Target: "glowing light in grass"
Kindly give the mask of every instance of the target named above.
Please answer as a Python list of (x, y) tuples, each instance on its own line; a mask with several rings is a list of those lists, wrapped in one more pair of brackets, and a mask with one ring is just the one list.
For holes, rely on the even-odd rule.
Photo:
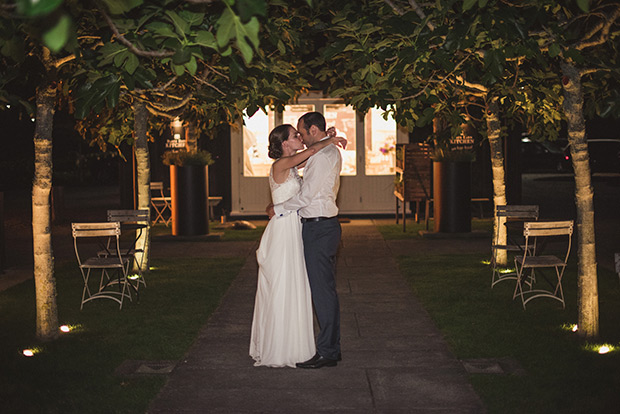
[(485, 265), (490, 265), (491, 261), (490, 263), (490, 260), (482, 260), (481, 263)]
[(512, 268), (507, 268), (505, 269), (501, 269), (499, 272), (499, 273), (504, 274), (515, 273), (516, 271), (516, 269)]
[(611, 347), (604, 345), (602, 346), (600, 346), (598, 352), (600, 354), (605, 354), (611, 351), (612, 349)]
[(37, 347), (32, 347), (34, 348), (26, 348), (22, 350), (22, 355), (26, 357), (31, 357), (41, 352), (41, 349)]
[(618, 348), (617, 346), (612, 345), (608, 343), (603, 343), (605, 344), (586, 344), (584, 348), (586, 350), (591, 352), (595, 352), (599, 354), (606, 354), (611, 352), (615, 352)]
[(149, 267), (149, 270), (153, 271), (154, 270), (158, 270), (158, 268), (153, 266)]
[(128, 279), (132, 280), (136, 280), (141, 278), (141, 276), (137, 274), (133, 274), (135, 275), (131, 275), (127, 277)]
[(59, 327), (59, 329), (62, 333), (66, 333), (75, 332), (81, 328), (82, 326), (79, 324), (74, 324), (76, 325), (70, 324), (64, 324)]
[(576, 332), (578, 331), (578, 325), (576, 324), (563, 324), (562, 327), (562, 329), (567, 331)]

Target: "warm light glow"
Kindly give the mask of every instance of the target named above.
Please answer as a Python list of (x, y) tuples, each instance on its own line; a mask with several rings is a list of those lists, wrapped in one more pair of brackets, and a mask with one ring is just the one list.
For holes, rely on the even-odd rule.
[(66, 333), (70, 332), (71, 329), (70, 328), (68, 325), (63, 325), (59, 327), (60, 331)]
[(508, 269), (503, 269), (499, 271), (499, 273), (504, 274), (515, 273), (516, 270), (514, 269), (510, 269), (506, 268)]
[(183, 124), (179, 117), (175, 117), (171, 124), (172, 127), (175, 128), (182, 128), (183, 126)]
[(23, 355), (27, 357), (32, 357), (34, 355), (34, 351), (30, 349), (24, 349), (22, 352)]
[(153, 271), (154, 270), (158, 270), (158, 268), (153, 266), (149, 267), (149, 270)]
[(31, 119), (32, 122), (35, 122), (35, 118), (33, 116)]
[(490, 263), (490, 260), (482, 260), (481, 263), (485, 265), (490, 265), (491, 261)]
[(577, 332), (578, 330), (578, 325), (576, 324), (574, 324), (571, 329), (572, 332)]
[(604, 345), (600, 347), (598, 351), (599, 354), (605, 354), (609, 352), (611, 350), (610, 347)]
[(128, 276), (128, 279), (133, 280), (139, 279), (141, 276), (137, 274), (132, 275)]

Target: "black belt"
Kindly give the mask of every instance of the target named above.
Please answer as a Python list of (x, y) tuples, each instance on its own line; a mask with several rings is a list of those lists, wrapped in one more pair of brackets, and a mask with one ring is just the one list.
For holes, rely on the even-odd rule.
[(321, 216), (319, 217), (314, 217), (306, 218), (302, 217), (301, 220), (302, 223), (311, 222), (316, 222), (333, 219), (337, 217), (336, 216), (332, 217), (325, 217)]

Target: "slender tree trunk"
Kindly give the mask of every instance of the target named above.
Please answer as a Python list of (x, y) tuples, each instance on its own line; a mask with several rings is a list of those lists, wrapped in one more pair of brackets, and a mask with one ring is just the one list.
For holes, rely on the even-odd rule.
[[(58, 334), (58, 320), (56, 298), (56, 285), (54, 275), (54, 261), (51, 236), (51, 210), (50, 199), (52, 184), (52, 131), (57, 89), (54, 81), (37, 88), (36, 97), (36, 122), (34, 139), (35, 161), (32, 194), (32, 219), (34, 266), (34, 274), (36, 301), (36, 334), (37, 338), (44, 341), (54, 339)], [(44, 55), (44, 61), (49, 61), (49, 51), (45, 48)]]
[(189, 151), (195, 151), (198, 149), (198, 145), (199, 131), (195, 121), (189, 121), (188, 123), (186, 137), (186, 149)]
[[(148, 117), (148, 113), (145, 103), (136, 99), (133, 106), (134, 108), (134, 122), (135, 148), (137, 172), (138, 209), (150, 209), (150, 165), (147, 134)], [(143, 231), (141, 236), (136, 244), (136, 248), (144, 251), (144, 258), (137, 257), (138, 263), (143, 263), (144, 272), (147, 272), (150, 267), (150, 226), (147, 226), (146, 231)]]
[(585, 131), (585, 122), (583, 114), (583, 98), (581, 86), (581, 75), (578, 69), (571, 64), (564, 62), (561, 66), (563, 75), (564, 103), (564, 109), (568, 126), (568, 137), (575, 176), (575, 197), (577, 216), (578, 282), (578, 331), (581, 336), (587, 338), (596, 338), (599, 334), (599, 316), (596, 255), (595, 246), (593, 191), (589, 161), (589, 156)]
[[(490, 152), (492, 172), (493, 192), (494, 207), (506, 204), (506, 190), (505, 179), (504, 156), (501, 135), (501, 127), (499, 117), (499, 106), (497, 97), (492, 97), (487, 104), (486, 118), (487, 126), (487, 131), (490, 148)], [(505, 225), (506, 218), (501, 216), (499, 220), (495, 220), (493, 237), (494, 243), (505, 245), (507, 241), (507, 231)], [(499, 265), (507, 266), (507, 251), (503, 249), (496, 249), (494, 261)]]

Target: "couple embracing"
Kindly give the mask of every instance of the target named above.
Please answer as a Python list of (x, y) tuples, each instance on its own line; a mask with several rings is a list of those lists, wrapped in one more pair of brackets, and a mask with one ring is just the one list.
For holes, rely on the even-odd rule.
[[(340, 312), (335, 280), (336, 257), (341, 235), (336, 203), (342, 159), (336, 144), (346, 147), (346, 140), (335, 136), (335, 131), (326, 132), (326, 120), (319, 112), (308, 112), (299, 119), (297, 129), (287, 124), (276, 127), (269, 135), (269, 156), (275, 160), (271, 168), (269, 179), (272, 201), (267, 210), (270, 220), (263, 234), (257, 253), (259, 270), (249, 354), (255, 361), (255, 366), (312, 368), (337, 365), (340, 358)], [(314, 343), (312, 304), (320, 331)], [(299, 175), (297, 169), (304, 166), (303, 180)]]

